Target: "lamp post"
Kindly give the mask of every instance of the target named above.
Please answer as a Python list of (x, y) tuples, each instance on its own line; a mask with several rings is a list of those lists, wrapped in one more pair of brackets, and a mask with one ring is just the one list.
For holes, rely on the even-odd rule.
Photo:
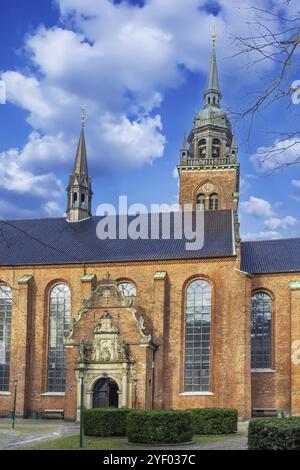
[(80, 448), (84, 447), (83, 446), (84, 423), (84, 368), (81, 364), (79, 369), (80, 387)]
[(13, 409), (12, 424), (12, 428), (16, 427), (15, 426), (16, 407), (17, 395), (17, 385), (18, 381), (16, 380), (14, 380), (14, 396)]

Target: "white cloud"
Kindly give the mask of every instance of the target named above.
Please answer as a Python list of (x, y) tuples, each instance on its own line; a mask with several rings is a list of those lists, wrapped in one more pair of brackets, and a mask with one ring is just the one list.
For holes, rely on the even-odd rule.
[(153, 0), (146, 2), (143, 8), (133, 7), (128, 1), (116, 4), (110, 0), (55, 0), (61, 11), (60, 23), (49, 28), (41, 26), (32, 34), (26, 36), (25, 50), (28, 61), (22, 71), (7, 70), (0, 76), (5, 82), (8, 101), (28, 112), (27, 120), (33, 130), (22, 150), (9, 149), (0, 156), (0, 187), (19, 193), (33, 193), (45, 200), (55, 202), (62, 189), (62, 184), (54, 174), (60, 165), (72, 165), (78, 134), (80, 105), (86, 105), (88, 114), (87, 139), (89, 160), (95, 170), (105, 167), (118, 168), (122, 166), (141, 166), (163, 156), (166, 141), (159, 109), (166, 91), (179, 86), (185, 80), (185, 70), (207, 73), (211, 46), (211, 34), (214, 23), (218, 32), (218, 54), (221, 74), (227, 81), (234, 76), (237, 84), (256, 79), (258, 69), (263, 70), (269, 66), (259, 62), (254, 72), (244, 73), (243, 66), (248, 59), (240, 56), (234, 58), (234, 47), (229, 34), (243, 35), (249, 28), (249, 24), (242, 20), (253, 13), (250, 7), (265, 4), (268, 0), (242, 0), (237, 7), (236, 0), (218, 0), (222, 10), (216, 18), (203, 9), (207, 0)]
[(241, 202), (240, 205), (241, 211), (247, 214), (257, 216), (262, 216), (269, 217), (273, 215), (271, 204), (267, 201), (263, 199), (252, 196), (251, 196), (248, 201)]
[(287, 139), (282, 141), (276, 140), (273, 145), (269, 146), (263, 146), (258, 148), (255, 154), (250, 157), (250, 160), (253, 164), (256, 170), (260, 172), (271, 172), (279, 168), (290, 164), (296, 161), (299, 161), (300, 147), (300, 142), (294, 139)]
[(297, 188), (300, 189), (300, 180), (292, 180), (292, 185)]
[(294, 226), (298, 224), (298, 220), (292, 216), (287, 216), (281, 219), (279, 218), (271, 218), (267, 220), (264, 222), (264, 226), (268, 229), (272, 230), (285, 229)]
[(274, 231), (262, 231), (258, 232), (249, 232), (242, 235), (241, 237), (243, 241), (254, 241), (261, 240), (276, 239), (280, 238), (280, 234), (278, 232)]
[(46, 213), (51, 216), (61, 216), (63, 215), (63, 211), (59, 205), (56, 201), (48, 201), (47, 203), (43, 205), (43, 208)]
[(158, 132), (162, 130), (161, 116), (157, 115), (153, 118), (149, 116), (137, 120), (131, 121), (124, 115), (119, 119), (114, 119), (113, 116), (107, 115), (100, 120), (100, 131), (104, 142), (110, 150), (112, 159), (116, 160), (120, 163), (125, 162), (133, 163), (137, 166), (143, 165), (146, 162), (158, 157), (162, 157), (165, 143), (165, 137)]
[(57, 178), (53, 172), (39, 172), (39, 174), (35, 174), (31, 171), (27, 169), (28, 160), (30, 152), (34, 155), (40, 154), (40, 161), (44, 160), (47, 167), (47, 159), (53, 158), (52, 149), (57, 147), (52, 139), (49, 146), (49, 138), (41, 138), (36, 134), (32, 134), (28, 142), (22, 150), (15, 149), (11, 149), (0, 154), (0, 188), (20, 194), (28, 194), (37, 196), (41, 198), (57, 198), (61, 196), (64, 188), (62, 182)]

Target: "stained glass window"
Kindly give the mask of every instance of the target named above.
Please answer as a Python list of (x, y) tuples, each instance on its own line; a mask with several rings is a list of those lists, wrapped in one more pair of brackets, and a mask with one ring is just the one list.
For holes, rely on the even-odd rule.
[(57, 284), (52, 289), (50, 293), (50, 309), (49, 332), (48, 365), (48, 392), (65, 392), (66, 352), (64, 345), (64, 337), (68, 335), (71, 318), (71, 306), (70, 291), (69, 287), (64, 284)]
[(194, 280), (187, 286), (186, 301), (186, 320), (185, 343), (185, 391), (190, 392), (202, 392), (209, 391), (210, 385), (210, 336), (211, 314), (211, 287), (210, 283), (204, 280)]
[(10, 351), (11, 333), (12, 311), (12, 292), (9, 287), (4, 285), (0, 285), (0, 391), (9, 391), (10, 369)]
[(272, 317), (272, 303), (271, 298), (266, 292), (256, 292), (252, 297), (252, 310), (251, 333), (251, 361), (253, 369), (270, 369), (272, 364), (271, 351), (271, 339)]
[(119, 290), (120, 290), (125, 297), (136, 297), (137, 293), (136, 288), (132, 283), (128, 282), (120, 282), (118, 285)]

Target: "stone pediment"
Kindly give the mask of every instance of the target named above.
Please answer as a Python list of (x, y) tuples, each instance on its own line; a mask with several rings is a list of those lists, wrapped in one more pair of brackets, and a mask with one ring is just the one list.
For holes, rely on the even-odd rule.
[[(111, 279), (108, 274), (105, 278), (97, 282), (96, 288), (92, 292), (90, 297), (83, 301), (83, 306), (79, 311), (77, 317), (73, 319), (71, 326), (69, 335), (65, 339), (65, 344), (70, 345), (74, 344), (74, 336), (76, 327), (87, 313), (91, 311), (99, 312), (116, 309), (120, 311), (123, 309), (130, 314), (131, 322), (132, 320), (138, 333), (140, 343), (145, 344), (150, 344), (152, 339), (150, 334), (147, 333), (145, 325), (144, 319), (134, 306), (134, 298), (125, 296), (119, 288), (117, 282)], [(100, 329), (107, 328), (116, 328), (109, 325), (109, 319), (103, 316), (100, 323), (96, 328)], [(96, 332), (100, 334), (100, 330)]]

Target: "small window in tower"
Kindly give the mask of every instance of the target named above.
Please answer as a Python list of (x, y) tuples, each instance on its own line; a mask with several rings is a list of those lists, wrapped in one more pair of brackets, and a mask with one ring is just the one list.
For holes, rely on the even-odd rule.
[(213, 97), (213, 104), (216, 104), (216, 99), (217, 98)]
[(218, 158), (220, 157), (220, 153), (221, 143), (220, 139), (216, 138), (213, 138), (212, 145), (212, 154), (213, 158)]
[(76, 208), (78, 207), (78, 197), (77, 193), (74, 193), (73, 198), (73, 207)]
[(209, 202), (209, 209), (212, 210), (217, 210), (218, 208), (218, 195), (215, 193), (214, 193), (210, 195)]
[(84, 209), (85, 209), (86, 206), (85, 201), (85, 196), (82, 192), (81, 197), (81, 208)]
[(234, 151), (233, 149), (231, 153), (233, 154), (231, 155), (233, 155), (237, 154), (236, 153), (235, 149)]
[(211, 102), (211, 100), (209, 96), (208, 98), (208, 104), (212, 103)]
[(199, 210), (205, 210), (205, 200), (206, 198), (204, 194), (198, 194), (196, 200), (196, 209)]
[(200, 139), (198, 143), (199, 149), (199, 157), (201, 158), (205, 158), (206, 154), (206, 139), (204, 138), (202, 139)]

